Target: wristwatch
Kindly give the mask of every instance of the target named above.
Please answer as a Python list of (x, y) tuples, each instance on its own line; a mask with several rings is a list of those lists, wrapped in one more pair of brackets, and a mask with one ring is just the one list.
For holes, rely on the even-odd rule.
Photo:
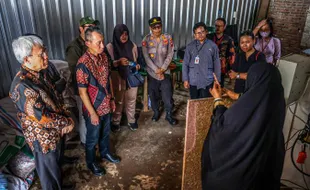
[(240, 73), (237, 73), (237, 74), (236, 78), (239, 79), (240, 77)]

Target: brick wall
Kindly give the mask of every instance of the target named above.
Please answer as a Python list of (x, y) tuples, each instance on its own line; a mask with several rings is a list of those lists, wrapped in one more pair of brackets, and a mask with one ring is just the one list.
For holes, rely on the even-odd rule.
[(290, 53), (299, 53), (301, 49), (301, 41), (306, 21), (307, 14), (310, 4), (310, 0), (271, 0), (268, 13), (268, 17), (272, 18), (275, 32), (276, 36), (280, 38), (282, 43), (282, 55)]
[(305, 25), (303, 33), (301, 42), (301, 46), (305, 48), (310, 48), (310, 6), (307, 12), (307, 16)]

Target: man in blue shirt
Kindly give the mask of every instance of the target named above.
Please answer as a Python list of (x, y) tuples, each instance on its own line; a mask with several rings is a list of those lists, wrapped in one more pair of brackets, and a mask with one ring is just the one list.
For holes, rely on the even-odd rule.
[(207, 27), (204, 22), (199, 22), (194, 25), (193, 29), (195, 40), (191, 42), (187, 45), (183, 62), (182, 75), (185, 88), (190, 89), (190, 95), (191, 99), (197, 99), (202, 98), (211, 97), (209, 90), (213, 85), (214, 79), (213, 74), (214, 72), (218, 79), (221, 79), (221, 66), (219, 56), (219, 51), (217, 45), (212, 41), (207, 39)]

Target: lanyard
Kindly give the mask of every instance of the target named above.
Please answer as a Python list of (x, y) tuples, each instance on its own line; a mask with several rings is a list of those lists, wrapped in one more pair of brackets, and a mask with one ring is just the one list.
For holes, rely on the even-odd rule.
[[(204, 43), (200, 48), (198, 51), (197, 44), (196, 45), (196, 49), (198, 53), (199, 56), (199, 52), (202, 50), (203, 46), (207, 43), (206, 42), (207, 38), (204, 42)], [(200, 43), (200, 42), (199, 41), (199, 43)]]
[(261, 44), (262, 52), (263, 52), (269, 44), (271, 40), (271, 37), (265, 47), (263, 46), (264, 42), (264, 39), (262, 39), (262, 46)]
[(220, 44), (221, 44), (224, 37), (224, 35), (221, 35), (223, 36), (219, 39), (218, 40), (215, 34), (214, 36), (214, 40), (213, 38), (214, 43), (216, 43), (218, 47)]

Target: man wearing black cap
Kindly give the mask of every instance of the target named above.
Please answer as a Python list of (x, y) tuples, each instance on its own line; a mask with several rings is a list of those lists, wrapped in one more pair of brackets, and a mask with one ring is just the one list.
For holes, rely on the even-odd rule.
[(78, 89), (76, 83), (75, 70), (78, 59), (86, 52), (87, 48), (85, 44), (85, 32), (88, 27), (92, 26), (96, 26), (100, 24), (98, 20), (94, 20), (94, 19), (88, 16), (87, 16), (80, 19), (79, 26), (80, 35), (75, 39), (67, 46), (65, 54), (66, 54), (66, 58), (65, 58), (68, 63), (71, 74), (71, 84), (70, 86), (74, 89), (75, 97), (76, 100), (79, 113), (79, 121), (78, 128), (77, 126), (80, 136), (80, 140), (82, 144), (85, 144), (86, 138), (86, 128), (85, 121), (82, 114), (82, 102), (79, 96), (78, 95)]
[(171, 35), (167, 34), (162, 34), (162, 22), (160, 17), (154, 17), (149, 20), (149, 24), (151, 32), (152, 33), (145, 36), (142, 42), (142, 47), (143, 55), (145, 59), (146, 63), (146, 68), (148, 75), (149, 83), (148, 90), (151, 101), (151, 107), (154, 112), (154, 116), (152, 118), (153, 121), (158, 121), (160, 115), (159, 110), (159, 99), (160, 95), (159, 92), (161, 92), (162, 100), (163, 100), (166, 112), (166, 120), (172, 125), (176, 125), (176, 120), (172, 116), (173, 103), (172, 94), (172, 86), (170, 74), (170, 71), (168, 67), (172, 59), (173, 55), (174, 46)]

